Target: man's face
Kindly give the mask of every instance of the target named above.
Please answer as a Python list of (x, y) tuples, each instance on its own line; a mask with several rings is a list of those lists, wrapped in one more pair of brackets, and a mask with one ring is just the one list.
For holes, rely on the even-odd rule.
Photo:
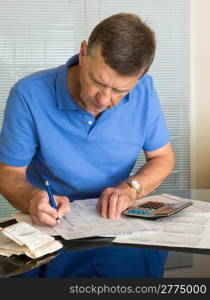
[(101, 55), (100, 46), (98, 46), (92, 51), (91, 56), (87, 56), (87, 47), (85, 42), (83, 42), (81, 47), (80, 54), (80, 59), (79, 63), (80, 69), (80, 100), (83, 107), (88, 111), (92, 113), (96, 116), (106, 109), (114, 107), (136, 84), (138, 80), (141, 76), (142, 72), (137, 75), (133, 76), (122, 76), (117, 73), (110, 67), (105, 63), (103, 58)]

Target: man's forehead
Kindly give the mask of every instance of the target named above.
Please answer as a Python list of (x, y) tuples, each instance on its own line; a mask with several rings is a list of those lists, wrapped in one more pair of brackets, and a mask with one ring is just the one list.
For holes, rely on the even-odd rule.
[(125, 76), (117, 74), (114, 70), (109, 67), (105, 69), (98, 67), (100, 68), (94, 67), (96, 68), (92, 67), (87, 70), (87, 71), (89, 75), (91, 78), (92, 79), (101, 83), (109, 85), (111, 83), (113, 83), (115, 88), (116, 88), (120, 90), (129, 90), (140, 78), (141, 77), (137, 75), (135, 76)]
[(115, 88), (115, 89), (128, 91), (135, 85), (140, 78), (143, 73), (143, 70), (136, 75), (131, 76), (125, 75), (121, 75), (118, 73), (112, 68), (107, 64), (106, 64), (102, 55), (101, 54), (101, 49), (100, 44), (93, 49), (92, 50), (90, 55), (87, 55), (88, 63), (87, 69), (86, 70), (91, 78), (98, 82), (111, 87)]
[[(109, 66), (107, 67), (111, 68), (105, 61), (103, 57), (101, 49), (101, 45), (99, 44), (93, 48), (88, 56), (90, 59), (91, 64), (95, 65), (94, 66), (94, 68), (98, 65), (96, 64), (102, 65), (100, 64), (104, 65)], [(147, 67), (143, 67), (140, 71), (133, 75), (120, 75), (118, 72), (113, 69), (112, 69), (114, 73), (115, 71), (117, 75), (123, 78), (124, 77), (129, 79), (136, 78), (141, 78), (143, 74), (144, 76), (144, 72), (146, 68)]]

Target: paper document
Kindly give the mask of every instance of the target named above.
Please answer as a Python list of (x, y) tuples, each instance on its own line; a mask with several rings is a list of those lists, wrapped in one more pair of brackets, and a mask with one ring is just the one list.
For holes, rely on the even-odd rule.
[[(60, 226), (56, 225), (52, 227), (53, 226), (40, 226), (34, 225), (34, 227), (48, 234), (53, 235), (58, 235), (62, 236), (65, 240), (75, 239), (94, 236), (105, 236), (116, 237), (120, 233), (128, 231), (143, 230), (147, 230), (151, 229), (156, 230), (156, 226), (154, 221), (150, 221), (146, 222), (143, 220), (131, 218), (125, 216), (121, 216), (121, 218), (112, 220), (113, 219), (102, 218), (96, 209), (96, 206), (98, 199), (88, 199), (86, 200), (78, 200), (71, 203), (71, 212), (62, 218), (60, 220)], [(32, 224), (30, 216), (25, 214), (19, 213), (21, 214), (13, 214), (14, 218), (19, 222), (23, 220), (28, 223)]]
[(17, 245), (14, 241), (10, 239), (6, 236), (0, 231), (0, 255), (3, 255), (8, 257), (15, 253), (16, 254), (18, 255), (23, 253), (23, 251)]
[(32, 258), (37, 258), (46, 254), (51, 253), (61, 248), (62, 248), (62, 244), (58, 241), (56, 241), (53, 237), (42, 232), (38, 230), (32, 226), (23, 222), (20, 222), (1, 229), (0, 234), (0, 253), (3, 255), (9, 256), (13, 254), (25, 254)]
[[(191, 200), (194, 205), (174, 215), (169, 217), (156, 220), (158, 231), (137, 232), (128, 232), (117, 236), (112, 242), (118, 243), (152, 245), (175, 247), (197, 248), (206, 249), (210, 249), (210, 203), (193, 200)], [(176, 202), (182, 201), (183, 202), (190, 199), (179, 198), (171, 195), (163, 194), (165, 195), (146, 197), (153, 201)]]
[(21, 213), (13, 213), (12, 216), (17, 222), (22, 222), (26, 223), (43, 232), (49, 235), (53, 236), (57, 236), (58, 234), (54, 228), (55, 227), (49, 226), (34, 225), (29, 214)]
[(113, 242), (122, 243), (130, 243), (139, 244), (158, 245), (180, 247), (206, 248), (210, 249), (210, 236), (209, 232), (210, 224), (210, 203), (206, 202), (177, 197), (172, 195), (164, 194), (154, 196), (149, 196), (135, 201), (139, 204), (146, 201), (158, 201), (175, 203), (176, 202), (180, 202), (192, 201), (193, 205), (188, 207), (172, 216), (156, 220), (147, 220), (139, 218), (134, 218), (126, 216), (121, 216), (121, 218), (116, 220), (103, 218), (101, 217), (96, 209), (96, 206), (98, 199), (78, 200), (71, 203), (71, 212), (61, 219), (61, 226), (56, 225), (52, 227), (47, 226), (39, 226), (40, 230), (43, 227), (44, 231), (53, 232), (53, 235), (57, 234), (68, 240), (94, 236), (104, 236), (117, 237)]
[(90, 199), (88, 200), (81, 200), (73, 202), (71, 213), (70, 213), (61, 219), (61, 225), (59, 229), (56, 224), (56, 230), (60, 231), (61, 236), (65, 239), (74, 239), (86, 237), (97, 236), (107, 236), (114, 237), (123, 232), (130, 230), (147, 230), (151, 228), (155, 229), (155, 224), (150, 222), (150, 225), (142, 220), (138, 219), (138, 220), (130, 218), (123, 216), (119, 219), (112, 219), (102, 218), (96, 208), (97, 199)]

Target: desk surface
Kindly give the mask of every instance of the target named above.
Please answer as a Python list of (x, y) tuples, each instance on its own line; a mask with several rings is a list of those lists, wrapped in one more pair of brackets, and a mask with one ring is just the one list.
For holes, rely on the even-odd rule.
[[(23, 256), (13, 256), (9, 258), (0, 256), (0, 276), (6, 277), (27, 271), (43, 264), (47, 263), (53, 259), (58, 255), (54, 254), (49, 254), (42, 258), (36, 260), (32, 260)], [(65, 240), (58, 236), (57, 239), (61, 240), (65, 248), (70, 251), (74, 251), (94, 248), (108, 246), (112, 245), (117, 246), (125, 246), (125, 244), (121, 244), (112, 242), (114, 238), (95, 237), (79, 239), (75, 240)], [(203, 201), (210, 201), (210, 189), (192, 189), (190, 190), (181, 190), (183, 191), (173, 190), (167, 191), (167, 193), (178, 196), (186, 198), (198, 200)], [(203, 254), (210, 254), (210, 249), (198, 249), (175, 247), (155, 246), (126, 244), (126, 246), (134, 247), (147, 248), (151, 248), (161, 250), (175, 251), (182, 252), (194, 253)], [(7, 222), (1, 223), (1, 226), (7, 226), (12, 223), (9, 221)], [(158, 194), (155, 192), (151, 194)]]

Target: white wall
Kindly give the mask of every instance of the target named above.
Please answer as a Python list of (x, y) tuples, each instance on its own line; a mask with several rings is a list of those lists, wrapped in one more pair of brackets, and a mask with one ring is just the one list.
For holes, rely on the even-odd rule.
[(210, 188), (210, 35), (209, 31), (210, 25), (210, 0), (192, 0), (193, 5), (192, 20), (193, 25), (192, 38), (193, 55), (192, 58), (192, 70), (193, 78), (192, 76), (193, 96), (193, 127), (192, 154), (192, 184), (194, 188)]
[[(192, 186), (195, 188), (210, 188), (210, 29), (210, 0), (192, 0), (192, 74), (192, 102), (193, 112), (192, 151)], [(172, 270), (166, 270), (165, 277), (203, 277), (210, 278), (210, 255), (194, 254), (193, 257), (193, 267), (185, 268), (180, 268)], [(206, 192), (203, 190), (204, 199), (198, 199), (202, 200), (206, 200)], [(196, 193), (194, 198), (196, 200)]]

